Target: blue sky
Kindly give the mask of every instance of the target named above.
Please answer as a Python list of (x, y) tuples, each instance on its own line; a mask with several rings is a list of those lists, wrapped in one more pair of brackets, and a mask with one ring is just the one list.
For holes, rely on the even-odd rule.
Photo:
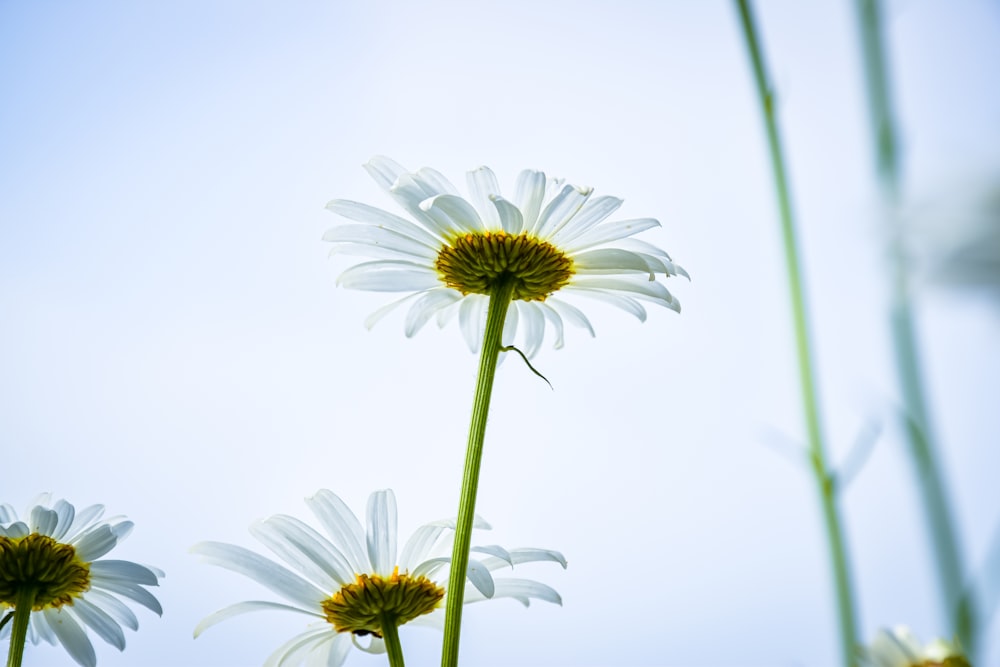
[[(564, 607), (482, 604), (468, 611), (462, 652), (469, 665), (830, 665), (836, 660), (834, 613), (815, 493), (795, 453), (802, 431), (776, 212), (758, 110), (732, 5), (720, 2), (435, 2), (3, 3), (0, 11), (0, 433), (7, 471), (0, 500), (22, 507), (44, 490), (78, 504), (101, 503), (138, 524), (119, 555), (163, 567), (163, 619), (145, 614), (124, 655), (100, 645), (100, 665), (242, 665), (258, 663), (300, 626), (297, 618), (275, 614), (243, 617), (191, 638), (197, 620), (228, 603), (268, 595), (243, 578), (198, 563), (186, 550), (205, 538), (255, 546), (245, 527), (277, 511), (307, 518), (303, 497), (330, 487), (360, 513), (371, 490), (391, 486), (399, 499), (401, 532), (454, 513), (476, 364), (455, 326), (405, 339), (400, 315), (365, 331), (362, 320), (388, 298), (334, 287), (349, 258), (328, 259), (321, 235), (338, 220), (322, 208), (334, 197), (392, 206), (359, 166), (376, 153), (414, 168), (430, 164), (461, 184), (465, 170), (488, 163), (509, 191), (519, 170), (530, 167), (626, 199), (620, 217), (657, 217), (664, 226), (642, 237), (666, 248), (693, 278), (670, 284), (684, 312), (652, 312), (645, 324), (601, 305), (590, 309), (598, 336), (571, 330), (565, 350), (544, 347), (535, 360), (555, 391), (513, 362), (501, 367), (487, 442), (479, 510), (495, 527), (491, 543), (561, 549), (570, 567), (529, 571), (563, 593)], [(884, 626), (905, 622), (926, 639), (942, 633), (929, 561), (895, 413), (880, 234), (852, 2), (759, 2), (758, 17), (776, 86), (801, 231), (825, 422), (834, 460), (843, 461), (866, 422), (883, 425), (874, 453), (845, 493), (845, 508), (865, 638)], [(994, 78), (1000, 55), (1000, 8), (988, 1), (888, 3), (887, 25), (904, 156), (906, 211), (932, 239), (949, 239), (960, 226), (926, 213), (977, 198), (1000, 171), (1000, 101)], [(996, 490), (999, 303), (938, 287), (931, 271), (917, 282), (919, 325), (934, 420), (970, 566), (981, 564), (1000, 520)], [(431, 630), (403, 628), (402, 641), (412, 664), (433, 664), (441, 639)], [(48, 646), (29, 651), (26, 665), (60, 664), (69, 658)], [(382, 659), (356, 654), (348, 665), (382, 665)], [(985, 664), (1000, 662), (995, 641)]]

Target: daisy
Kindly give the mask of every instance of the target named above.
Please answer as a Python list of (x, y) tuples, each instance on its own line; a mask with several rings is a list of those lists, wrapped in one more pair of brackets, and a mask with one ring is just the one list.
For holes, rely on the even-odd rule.
[[(285, 566), (237, 545), (203, 541), (191, 549), (207, 562), (249, 576), (293, 604), (264, 601), (240, 602), (209, 615), (195, 629), (195, 638), (207, 628), (239, 614), (266, 609), (288, 610), (315, 619), (306, 629), (277, 648), (266, 661), (267, 666), (323, 665), (329, 667), (343, 664), (352, 646), (373, 653), (389, 652), (391, 665), (402, 664), (397, 627), (412, 621), (441, 626), (440, 606), (447, 593), (441, 582), (447, 578), (454, 527), (454, 521), (438, 521), (421, 526), (406, 543), (397, 559), (396, 501), (391, 489), (371, 493), (367, 508), (367, 532), (345, 503), (330, 490), (321, 490), (305, 502), (332, 539), (328, 539), (302, 521), (282, 514), (252, 524), (250, 533), (283, 561)], [(494, 577), (492, 571), (525, 562), (554, 561), (566, 566), (564, 557), (556, 551), (536, 549), (504, 549), (496, 545), (471, 548), (479, 557), (471, 559), (467, 579), (474, 585), (465, 597), (465, 603), (510, 596), (527, 606), (533, 598), (561, 604), (561, 597), (551, 588), (534, 580)], [(371, 644), (364, 646), (356, 638), (369, 635)], [(477, 528), (490, 528), (480, 519)]]
[(890, 630), (882, 630), (864, 651), (865, 664), (871, 667), (969, 667), (970, 663), (956, 644), (938, 639), (924, 646), (916, 639), (909, 629), (903, 626), (898, 626)]
[(328, 230), (323, 239), (334, 244), (333, 252), (375, 257), (342, 272), (337, 283), (352, 289), (413, 293), (374, 312), (365, 323), (369, 327), (402, 303), (411, 303), (405, 322), (406, 336), (412, 336), (434, 316), (441, 327), (456, 316), (471, 351), (477, 351), (484, 333), (488, 298), (501, 295), (510, 302), (503, 339), (511, 345), (518, 329), (525, 354), (530, 358), (541, 345), (547, 321), (555, 330), (555, 348), (563, 347), (564, 322), (595, 332), (587, 316), (563, 297), (581, 296), (612, 304), (644, 320), (647, 314), (641, 300), (679, 311), (680, 304), (657, 278), (686, 274), (661, 248), (631, 237), (660, 223), (651, 218), (605, 222), (623, 201), (611, 196), (592, 197), (593, 188), (565, 185), (536, 170), (521, 171), (513, 201), (501, 196), (496, 176), (485, 166), (467, 173), (470, 199), (463, 198), (446, 178), (429, 167), (411, 173), (387, 157), (375, 157), (365, 167), (372, 177), (414, 220), (410, 220), (361, 203), (339, 199), (329, 202), (326, 209), (360, 224), (343, 224)]
[(163, 573), (157, 569), (127, 561), (101, 559), (129, 534), (134, 524), (121, 517), (100, 520), (105, 510), (102, 505), (92, 505), (78, 512), (65, 499), (52, 502), (50, 494), (43, 494), (26, 514), (27, 521), (20, 520), (11, 505), (0, 504), (0, 610), (11, 608), (0, 636), (11, 637), (9, 664), (20, 664), (25, 638), (36, 644), (42, 639), (54, 645), (59, 642), (77, 663), (89, 667), (96, 665), (95, 651), (85, 629), (89, 629), (120, 650), (125, 649), (124, 625), (135, 631), (138, 627), (137, 617), (117, 596), (127, 598), (161, 615), (163, 611), (158, 601), (143, 586), (156, 586)]

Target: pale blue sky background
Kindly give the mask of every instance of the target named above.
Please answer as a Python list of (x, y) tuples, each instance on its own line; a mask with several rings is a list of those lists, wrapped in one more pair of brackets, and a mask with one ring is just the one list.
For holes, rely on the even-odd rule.
[[(571, 330), (565, 350), (544, 349), (535, 359), (554, 392), (516, 363), (503, 364), (496, 388), (478, 510), (497, 528), (483, 542), (561, 549), (571, 566), (528, 570), (563, 593), (564, 608), (500, 601), (467, 612), (462, 658), (467, 665), (832, 665), (838, 649), (816, 497), (805, 467), (792, 460), (801, 429), (784, 274), (762, 129), (733, 7), (729, 2), (75, 2), (6, 2), (0, 3), (0, 431), (4, 455), (2, 500), (22, 508), (41, 490), (129, 515), (138, 526), (116, 555), (165, 568), (162, 620), (144, 611), (123, 655), (97, 640), (100, 665), (257, 665), (303, 623), (280, 613), (242, 617), (190, 639), (197, 620), (228, 603), (272, 596), (249, 580), (197, 562), (186, 549), (205, 538), (257, 547), (245, 528), (255, 519), (278, 511), (308, 518), (302, 498), (327, 486), (360, 512), (370, 491), (391, 486), (399, 497), (401, 533), (455, 512), (475, 365), (455, 326), (404, 339), (400, 315), (367, 332), (361, 321), (388, 296), (335, 289), (334, 279), (350, 260), (329, 259), (320, 235), (338, 220), (322, 208), (334, 196), (393, 207), (359, 166), (374, 154), (387, 154), (411, 168), (432, 165), (462, 184), (465, 170), (488, 163), (509, 189), (518, 170), (530, 166), (625, 199), (621, 217), (657, 216), (664, 227), (642, 237), (666, 248), (694, 279), (670, 283), (684, 314), (655, 311), (644, 325), (611, 308), (590, 307), (598, 337)], [(881, 421), (884, 435), (844, 499), (865, 638), (883, 626), (906, 622), (927, 639), (943, 628), (894, 408), (878, 227), (852, 2), (761, 2), (757, 11), (776, 84), (802, 235), (826, 426), (835, 460), (843, 460), (864, 423)], [(974, 186), (1000, 174), (1000, 7), (996, 2), (909, 0), (890, 3), (887, 18), (912, 217), (930, 229), (937, 204), (978, 197)], [(920, 284), (919, 316), (929, 388), (969, 563), (981, 564), (1000, 518), (997, 489), (1000, 304)], [(404, 627), (402, 637), (411, 665), (435, 664), (441, 635)], [(72, 664), (62, 650), (29, 649), (27, 665)], [(385, 659), (357, 654), (349, 665), (381, 665)], [(1000, 642), (993, 641), (985, 664), (1000, 664)]]

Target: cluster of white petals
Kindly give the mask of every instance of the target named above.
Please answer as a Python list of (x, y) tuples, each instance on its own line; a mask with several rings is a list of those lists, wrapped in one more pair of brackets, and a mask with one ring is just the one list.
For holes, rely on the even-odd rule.
[[(126, 647), (123, 626), (135, 631), (139, 621), (133, 611), (120, 600), (118, 596), (129, 599), (162, 616), (162, 609), (157, 599), (143, 587), (156, 586), (164, 574), (158, 569), (128, 561), (101, 559), (129, 534), (134, 524), (123, 517), (114, 517), (102, 520), (104, 506), (93, 505), (78, 511), (65, 499), (52, 502), (50, 494), (43, 494), (25, 514), (26, 520), (20, 520), (14, 508), (7, 504), (0, 504), (0, 535), (13, 539), (24, 538), (34, 533), (50, 537), (58, 543), (73, 546), (77, 558), (89, 566), (90, 588), (67, 604), (31, 612), (27, 638), (35, 645), (44, 640), (53, 645), (61, 644), (76, 662), (87, 667), (96, 666), (96, 654), (85, 627), (121, 651)], [(8, 623), (0, 633), (0, 637), (9, 638), (12, 624)]]
[[(413, 577), (424, 576), (444, 588), (447, 581), (454, 534), (454, 521), (437, 521), (419, 527), (404, 545), (397, 559), (397, 511), (395, 497), (390, 489), (371, 493), (367, 508), (367, 531), (346, 504), (330, 490), (321, 490), (305, 501), (330, 539), (296, 518), (279, 514), (254, 523), (249, 531), (283, 562), (284, 566), (241, 546), (215, 542), (201, 542), (191, 550), (208, 562), (252, 578), (292, 604), (269, 601), (250, 601), (234, 604), (206, 617), (195, 629), (195, 637), (207, 628), (239, 614), (266, 609), (292, 611), (313, 619), (306, 629), (277, 648), (265, 663), (266, 667), (305, 665), (336, 667), (342, 664), (353, 646), (369, 652), (384, 652), (383, 640), (373, 637), (370, 644), (363, 647), (351, 632), (338, 632), (326, 619), (322, 603), (343, 587), (352, 584), (360, 573), (388, 577), (397, 570)], [(527, 562), (550, 561), (567, 566), (560, 552), (540, 549), (506, 549), (493, 545), (472, 547), (470, 551), (478, 555), (469, 560), (468, 580), (473, 586), (466, 590), (465, 603), (498, 598), (513, 598), (527, 606), (533, 598), (561, 604), (561, 599), (554, 589), (534, 580), (494, 576), (494, 571)], [(412, 622), (442, 626), (443, 608)], [(488, 530), (489, 525), (479, 519), (475, 527)]]
[(623, 202), (612, 196), (592, 196), (594, 190), (561, 183), (539, 171), (525, 170), (519, 175), (513, 200), (502, 197), (495, 174), (486, 166), (468, 172), (469, 199), (464, 198), (444, 176), (429, 167), (410, 172), (387, 157), (375, 157), (364, 167), (378, 184), (413, 220), (358, 202), (339, 199), (328, 202), (327, 209), (358, 224), (344, 224), (331, 228), (323, 238), (335, 245), (333, 252), (373, 257), (342, 272), (337, 284), (353, 289), (412, 293), (376, 311), (365, 322), (369, 328), (398, 305), (411, 303), (405, 322), (406, 336), (412, 336), (433, 317), (442, 328), (456, 316), (469, 348), (477, 352), (483, 333), (488, 295), (473, 293), (465, 294), (445, 284), (435, 266), (441, 250), (460, 235), (502, 232), (512, 235), (524, 234), (550, 245), (572, 260), (573, 275), (566, 285), (542, 300), (514, 300), (508, 312), (503, 339), (504, 345), (518, 342), (529, 357), (534, 354), (542, 343), (547, 322), (555, 330), (555, 348), (563, 346), (565, 322), (595, 333), (588, 317), (565, 298), (580, 296), (611, 304), (645, 320), (644, 300), (679, 312), (680, 304), (657, 278), (687, 274), (661, 248), (631, 237), (660, 224), (653, 218), (607, 221)]

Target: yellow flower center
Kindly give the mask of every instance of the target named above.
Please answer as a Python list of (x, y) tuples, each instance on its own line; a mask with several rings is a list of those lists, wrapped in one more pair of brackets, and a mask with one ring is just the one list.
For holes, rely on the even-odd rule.
[(65, 604), (72, 604), (74, 598), (79, 596), (90, 588), (90, 565), (79, 559), (73, 546), (60, 543), (48, 536), (37, 533), (33, 533), (21, 538), (0, 537), (0, 604), (13, 606), (19, 592), (29, 586), (35, 590), (34, 612), (49, 607), (60, 607)]
[(391, 576), (384, 578), (378, 575), (358, 574), (355, 583), (346, 585), (321, 603), (327, 620), (339, 632), (351, 632), (358, 635), (372, 634), (378, 637), (382, 637), (382, 622), (388, 622), (398, 626), (431, 612), (439, 605), (445, 593), (444, 589), (423, 576), (413, 577), (407, 574), (400, 575), (397, 567)]
[(501, 280), (510, 280), (514, 282), (513, 300), (543, 300), (566, 285), (574, 273), (572, 259), (551, 244), (524, 233), (517, 235), (495, 232), (468, 233), (457, 237), (439, 251), (434, 265), (444, 284), (463, 293), (490, 294), (494, 286)]

